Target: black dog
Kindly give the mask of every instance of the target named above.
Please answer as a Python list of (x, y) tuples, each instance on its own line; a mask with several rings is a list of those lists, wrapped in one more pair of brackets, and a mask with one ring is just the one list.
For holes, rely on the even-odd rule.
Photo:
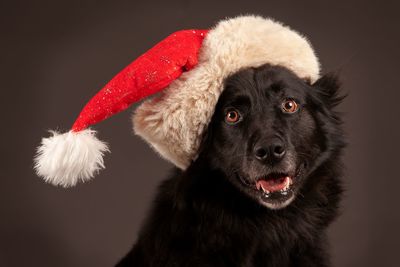
[(144, 226), (135, 247), (117, 266), (147, 266), (151, 267), (186, 266), (220, 266), (280, 266), (329, 266), (329, 258), (326, 248), (326, 228), (336, 217), (342, 190), (341, 181), (341, 154), (344, 144), (340, 118), (333, 108), (344, 98), (338, 95), (339, 84), (335, 75), (326, 75), (311, 85), (283, 67), (265, 65), (258, 68), (247, 68), (226, 79), (225, 88), (219, 99), (212, 119), (204, 136), (199, 156), (185, 172), (176, 170), (173, 176), (162, 184), (150, 216)]

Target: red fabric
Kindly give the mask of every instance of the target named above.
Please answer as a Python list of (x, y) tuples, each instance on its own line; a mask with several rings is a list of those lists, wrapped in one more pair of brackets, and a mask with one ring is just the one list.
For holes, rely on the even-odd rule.
[(114, 114), (126, 109), (133, 103), (138, 101), (163, 89), (180, 76), (185, 71), (192, 69), (198, 62), (197, 56), (203, 40), (208, 31), (206, 30), (183, 30), (174, 33), (167, 37), (144, 54), (131, 63), (119, 73), (86, 104), (71, 129), (76, 132), (84, 129), (109, 117)]

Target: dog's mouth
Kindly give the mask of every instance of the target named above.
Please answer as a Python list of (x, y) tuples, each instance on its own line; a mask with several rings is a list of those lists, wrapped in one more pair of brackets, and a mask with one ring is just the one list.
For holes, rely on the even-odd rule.
[(279, 209), (284, 207), (291, 203), (295, 196), (295, 186), (299, 173), (297, 172), (293, 174), (287, 173), (282, 173), (274, 172), (251, 180), (239, 175), (240, 180), (250, 194), (257, 199), (264, 205), (272, 209)]
[(293, 181), (292, 177), (285, 174), (271, 174), (273, 175), (269, 175), (265, 178), (262, 178), (256, 181), (256, 189), (261, 192), (265, 194), (270, 194), (275, 192), (279, 192), (283, 194), (287, 193)]

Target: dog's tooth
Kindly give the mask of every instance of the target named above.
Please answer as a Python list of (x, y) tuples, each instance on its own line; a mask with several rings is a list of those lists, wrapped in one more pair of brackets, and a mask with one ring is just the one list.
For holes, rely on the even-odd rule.
[(289, 189), (289, 185), (287, 185), (284, 187), (284, 191), (287, 191)]
[(262, 189), (265, 195), (266, 193), (267, 195), (270, 194), (270, 191), (266, 190), (263, 188)]
[(260, 184), (258, 184), (259, 189), (257, 189), (267, 194), (271, 193), (269, 191), (264, 189), (264, 187)]
[(290, 180), (292, 179), (288, 178), (285, 182), (285, 184), (284, 188), (279, 192), (283, 193), (287, 193), (288, 190), (291, 184), (290, 185)]
[(289, 176), (286, 181), (285, 188), (286, 189), (287, 189), (291, 186), (291, 182), (292, 180)]
[(265, 193), (266, 191), (261, 185), (261, 191)]
[(261, 189), (261, 185), (262, 184), (258, 183), (256, 185), (257, 190), (260, 190)]

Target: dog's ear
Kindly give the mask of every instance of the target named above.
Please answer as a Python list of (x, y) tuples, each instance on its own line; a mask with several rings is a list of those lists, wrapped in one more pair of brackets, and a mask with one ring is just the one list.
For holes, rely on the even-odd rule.
[(312, 85), (317, 91), (324, 102), (331, 108), (333, 108), (342, 102), (343, 100), (347, 95), (341, 93), (341, 83), (340, 81), (337, 73), (329, 73), (324, 75), (320, 78), (313, 84)]

